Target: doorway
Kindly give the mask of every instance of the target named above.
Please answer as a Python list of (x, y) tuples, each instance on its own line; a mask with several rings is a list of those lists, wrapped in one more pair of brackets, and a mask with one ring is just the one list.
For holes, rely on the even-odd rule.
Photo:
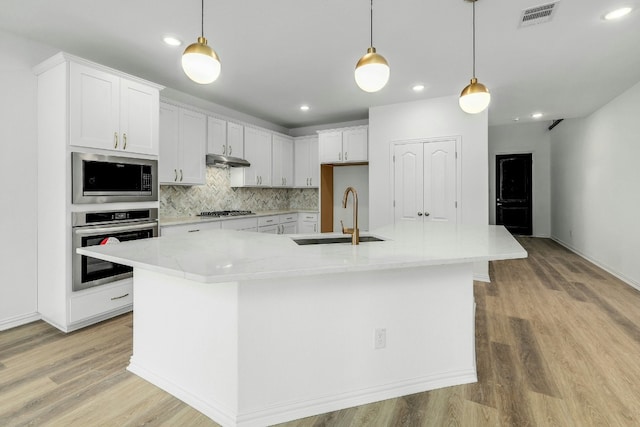
[(496, 155), (496, 224), (505, 226), (512, 234), (521, 235), (532, 235), (532, 153), (518, 154)]

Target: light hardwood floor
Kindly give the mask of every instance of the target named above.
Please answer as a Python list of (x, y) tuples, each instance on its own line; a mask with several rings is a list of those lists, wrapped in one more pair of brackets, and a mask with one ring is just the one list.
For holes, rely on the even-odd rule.
[[(494, 262), (490, 265), (492, 283), (476, 283), (478, 383), (426, 392), (312, 417), (283, 424), (288, 427), (331, 426), (640, 426), (640, 293), (548, 239), (519, 238), (529, 254), (529, 259)], [(132, 315), (125, 315), (65, 336), (41, 321), (0, 333), (0, 426), (127, 426), (150, 425), (183, 426), (216, 426), (213, 422), (195, 410), (125, 370), (131, 351)]]

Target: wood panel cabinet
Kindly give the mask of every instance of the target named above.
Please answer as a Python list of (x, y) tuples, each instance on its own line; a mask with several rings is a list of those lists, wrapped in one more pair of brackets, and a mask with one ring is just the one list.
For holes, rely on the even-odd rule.
[(359, 163), (368, 161), (368, 126), (359, 126), (359, 127), (339, 129), (318, 132), (319, 138), (320, 163)]
[(207, 120), (204, 114), (186, 109), (163, 102), (160, 107), (160, 143), (159, 172), (161, 184), (184, 185), (191, 185), (204, 184), (206, 179), (205, 152)]
[(244, 126), (233, 122), (228, 122), (225, 120), (209, 116), (208, 121), (207, 153), (244, 158)]
[(79, 63), (69, 62), (69, 145), (134, 153), (158, 155), (158, 126), (159, 92), (157, 88)]
[(320, 168), (318, 148), (318, 136), (304, 137), (296, 138), (294, 144), (294, 165), (295, 187), (305, 187), (318, 188), (319, 184), (319, 168)]
[(279, 135), (274, 134), (272, 138), (272, 187), (292, 187), (294, 183), (294, 150), (293, 139)]
[(247, 186), (256, 187), (271, 187), (271, 181), (272, 143), (272, 133), (258, 128), (245, 127), (244, 133), (245, 159), (250, 162), (251, 167), (235, 168), (231, 168), (231, 187), (243, 187)]

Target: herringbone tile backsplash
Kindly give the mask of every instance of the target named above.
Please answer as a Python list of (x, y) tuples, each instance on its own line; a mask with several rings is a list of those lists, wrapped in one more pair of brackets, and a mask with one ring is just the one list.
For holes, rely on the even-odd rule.
[(228, 210), (239, 209), (256, 211), (290, 209), (301, 209), (318, 210), (318, 189), (279, 189), (257, 188), (231, 188), (229, 170), (213, 167), (207, 167), (207, 174), (206, 185), (192, 186), (160, 186), (160, 217), (164, 218), (188, 216), (196, 215), (203, 211)]

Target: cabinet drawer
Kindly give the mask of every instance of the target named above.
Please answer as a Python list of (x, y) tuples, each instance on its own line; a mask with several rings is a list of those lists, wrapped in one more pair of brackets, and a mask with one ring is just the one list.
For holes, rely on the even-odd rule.
[(261, 227), (271, 225), (279, 224), (279, 220), (277, 215), (274, 215), (270, 216), (258, 217), (258, 227)]
[(160, 235), (165, 236), (190, 233), (197, 232), (205, 230), (214, 229), (221, 229), (220, 221), (212, 221), (210, 222), (204, 222), (197, 224), (174, 225), (172, 226), (162, 226), (160, 230)]
[(222, 230), (223, 229), (246, 230), (251, 229), (256, 230), (257, 221), (255, 217), (251, 218), (247, 218), (226, 220), (221, 221)]
[(293, 222), (297, 222), (298, 218), (298, 214), (297, 213), (293, 213), (291, 214), (283, 214), (279, 216), (279, 221), (281, 224), (286, 223)]
[(130, 279), (125, 279), (121, 285), (110, 286), (105, 289), (99, 287), (86, 291), (79, 295), (71, 297), (69, 303), (69, 322), (72, 323), (112, 311), (124, 307), (133, 303), (133, 281)]
[(314, 213), (304, 213), (299, 215), (301, 215), (301, 217), (302, 221), (313, 222), (319, 221), (318, 220), (318, 214)]

